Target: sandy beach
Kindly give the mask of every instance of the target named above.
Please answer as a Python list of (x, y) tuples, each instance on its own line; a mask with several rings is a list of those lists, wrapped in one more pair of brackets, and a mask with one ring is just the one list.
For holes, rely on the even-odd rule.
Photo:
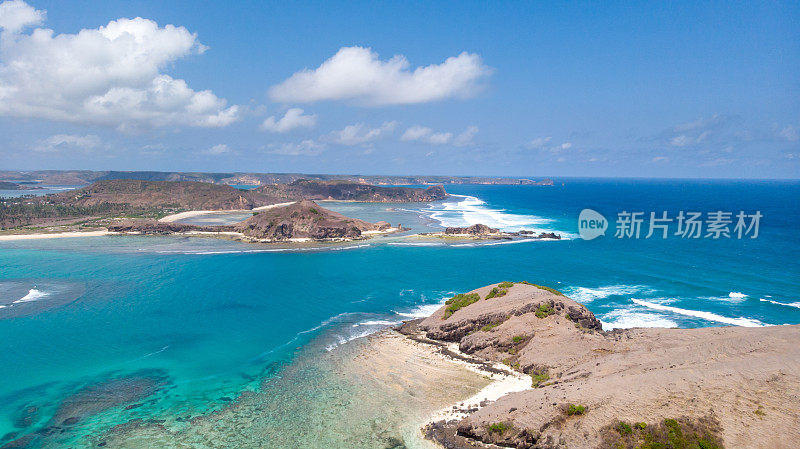
[(189, 211), (168, 215), (158, 220), (161, 222), (170, 223), (189, 218), (208, 215), (222, 215), (232, 213), (253, 212), (257, 212), (291, 205), (295, 203), (294, 201), (290, 202), (287, 202), (258, 207), (248, 210), (240, 209), (242, 210), (199, 210)]
[(118, 234), (107, 230), (100, 230), (98, 231), (72, 231), (68, 232), (46, 233), (19, 234), (11, 235), (0, 235), (0, 241), (34, 240), (39, 239), (73, 238), (78, 237), (89, 237), (113, 235)]

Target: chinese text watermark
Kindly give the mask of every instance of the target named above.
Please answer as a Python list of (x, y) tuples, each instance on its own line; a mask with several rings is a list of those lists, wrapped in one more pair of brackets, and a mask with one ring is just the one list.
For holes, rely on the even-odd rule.
[[(681, 211), (671, 216), (667, 211), (655, 212), (638, 211), (634, 212), (624, 210), (617, 214), (614, 237), (620, 239), (645, 239), (656, 238), (666, 239), (671, 236), (687, 239), (707, 238), (712, 239), (754, 239), (758, 237), (760, 221), (763, 216), (761, 212), (748, 213), (744, 211), (734, 212), (717, 210), (709, 212)], [(579, 216), (579, 235), (587, 241), (605, 234), (610, 225), (603, 215), (591, 209), (584, 209)]]

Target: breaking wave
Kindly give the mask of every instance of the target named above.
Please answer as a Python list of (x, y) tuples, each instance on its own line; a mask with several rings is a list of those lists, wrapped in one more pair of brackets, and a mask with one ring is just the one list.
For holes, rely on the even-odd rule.
[(444, 227), (462, 227), (480, 223), (494, 228), (498, 228), (504, 231), (518, 231), (523, 229), (537, 232), (552, 231), (540, 226), (550, 224), (553, 220), (531, 215), (509, 213), (504, 209), (490, 209), (484, 201), (474, 196), (458, 195), (452, 194), (458, 201), (446, 201), (431, 204), (430, 208), (421, 211), (438, 222)]
[(48, 296), (50, 293), (38, 290), (34, 287), (35, 288), (31, 288), (27, 294), (21, 298), (13, 302), (12, 304), (30, 302), (38, 300)]
[(699, 318), (710, 321), (737, 326), (748, 327), (759, 327), (767, 325), (755, 319), (741, 317), (737, 318), (732, 318), (723, 316), (709, 312), (686, 309), (645, 301), (638, 299), (631, 298), (631, 301), (641, 306), (656, 310), (670, 312), (677, 314)]

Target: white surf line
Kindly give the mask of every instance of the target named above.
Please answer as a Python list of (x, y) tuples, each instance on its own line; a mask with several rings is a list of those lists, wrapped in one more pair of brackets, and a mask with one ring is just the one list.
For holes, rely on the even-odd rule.
[(777, 305), (785, 306), (787, 307), (800, 308), (800, 301), (796, 302), (789, 303), (785, 303), (777, 301), (762, 298), (758, 299), (762, 302), (765, 302)]
[(715, 314), (715, 313), (685, 309), (654, 303), (633, 298), (630, 300), (639, 305), (656, 310), (666, 311), (687, 316), (695, 317), (711, 321), (738, 326), (747, 327), (761, 327), (766, 325), (758, 320), (743, 317), (737, 318), (730, 318)]
[(159, 222), (164, 222), (168, 223), (177, 221), (182, 219), (205, 215), (213, 215), (233, 213), (257, 212), (274, 208), (289, 206), (295, 203), (295, 201), (280, 203), (258, 207), (252, 209), (230, 210), (202, 210), (188, 211), (169, 215), (159, 219)]

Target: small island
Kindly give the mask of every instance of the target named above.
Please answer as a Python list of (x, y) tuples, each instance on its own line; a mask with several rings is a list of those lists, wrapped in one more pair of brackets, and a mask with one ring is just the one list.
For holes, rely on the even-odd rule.
[(424, 236), (459, 239), (486, 240), (509, 240), (522, 238), (527, 239), (537, 239), (560, 240), (561, 236), (553, 232), (537, 232), (526, 230), (522, 230), (515, 232), (502, 231), (497, 228), (492, 228), (486, 225), (478, 223), (467, 227), (447, 227), (443, 232), (427, 233), (420, 234)]

